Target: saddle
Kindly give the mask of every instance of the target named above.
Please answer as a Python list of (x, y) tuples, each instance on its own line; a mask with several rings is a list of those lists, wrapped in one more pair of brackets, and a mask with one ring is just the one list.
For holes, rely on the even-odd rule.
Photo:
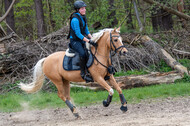
[[(63, 67), (66, 71), (79, 70), (80, 70), (79, 61), (80, 63), (80, 58), (79, 53), (76, 52), (76, 51), (69, 47), (66, 51), (66, 55), (64, 56), (63, 63)], [(87, 50), (85, 47), (86, 54), (87, 52), (87, 58), (88, 56), (86, 66), (88, 69), (93, 63), (94, 59), (90, 50)]]

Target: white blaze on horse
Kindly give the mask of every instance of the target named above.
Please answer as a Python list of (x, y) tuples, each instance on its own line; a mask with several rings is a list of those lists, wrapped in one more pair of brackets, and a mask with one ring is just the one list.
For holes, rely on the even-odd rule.
[[(106, 89), (109, 93), (107, 100), (103, 100), (103, 104), (105, 107), (109, 106), (110, 102), (111, 102), (114, 91), (106, 81), (105, 78), (106, 76), (110, 77), (107, 80), (117, 91), (119, 94), (121, 102), (122, 105), (120, 109), (124, 112), (128, 111), (127, 110), (127, 103), (121, 89), (114, 78), (112, 71), (113, 68), (111, 62), (110, 54), (111, 50), (124, 55), (128, 52), (126, 48), (124, 46), (122, 42), (122, 39), (119, 33), (120, 33), (120, 28), (116, 29), (117, 28), (113, 29), (106, 29), (102, 30), (97, 33), (93, 34), (93, 36), (92, 40), (96, 42), (98, 46), (96, 47), (91, 46), (91, 51), (93, 55), (94, 59), (93, 63), (88, 69), (94, 81), (96, 82)], [(50, 79), (55, 85), (58, 91), (58, 95), (67, 105), (71, 110), (73, 114), (77, 117), (80, 117), (77, 111), (75, 106), (71, 103), (70, 98), (70, 82), (81, 82), (85, 81), (81, 78), (80, 71), (80, 70), (67, 71), (63, 69), (63, 59), (66, 53), (65, 51), (59, 51), (61, 52), (56, 52), (43, 59), (39, 60), (35, 66), (33, 74), (33, 82), (29, 84), (26, 84), (20, 83), (20, 88), (23, 90), (28, 93), (32, 93), (37, 91), (40, 90), (43, 84), (44, 79), (44, 75)]]

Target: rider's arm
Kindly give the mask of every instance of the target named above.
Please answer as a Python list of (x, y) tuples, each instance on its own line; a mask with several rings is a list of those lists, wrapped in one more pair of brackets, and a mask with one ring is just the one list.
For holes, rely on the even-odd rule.
[[(80, 39), (86, 42), (89, 42), (89, 39), (88, 39), (82, 35), (80, 29), (79, 20), (77, 18), (73, 18), (71, 22), (71, 26), (75, 32), (76, 36)], [(91, 35), (89, 35), (89, 32), (87, 27), (87, 29), (88, 37), (91, 38)], [(86, 33), (86, 28), (85, 31)]]
[(85, 33), (88, 37), (90, 40), (92, 37), (92, 36), (89, 31), (88, 29), (88, 25), (86, 23)]

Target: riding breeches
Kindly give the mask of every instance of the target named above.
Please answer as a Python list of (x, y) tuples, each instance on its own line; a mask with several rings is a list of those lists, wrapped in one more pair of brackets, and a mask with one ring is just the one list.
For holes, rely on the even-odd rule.
[(79, 41), (75, 41), (71, 40), (70, 43), (71, 48), (75, 50), (75, 51), (79, 53), (79, 56), (85, 59), (86, 59), (86, 55), (85, 48), (84, 50), (85, 43), (83, 43)]

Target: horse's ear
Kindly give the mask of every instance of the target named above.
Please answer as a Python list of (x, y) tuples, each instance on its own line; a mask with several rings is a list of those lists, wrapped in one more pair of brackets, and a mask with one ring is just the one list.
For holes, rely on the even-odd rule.
[(113, 31), (112, 30), (113, 33), (116, 32), (117, 28), (115, 27)]
[(115, 30), (118, 32), (120, 32), (120, 27)]

